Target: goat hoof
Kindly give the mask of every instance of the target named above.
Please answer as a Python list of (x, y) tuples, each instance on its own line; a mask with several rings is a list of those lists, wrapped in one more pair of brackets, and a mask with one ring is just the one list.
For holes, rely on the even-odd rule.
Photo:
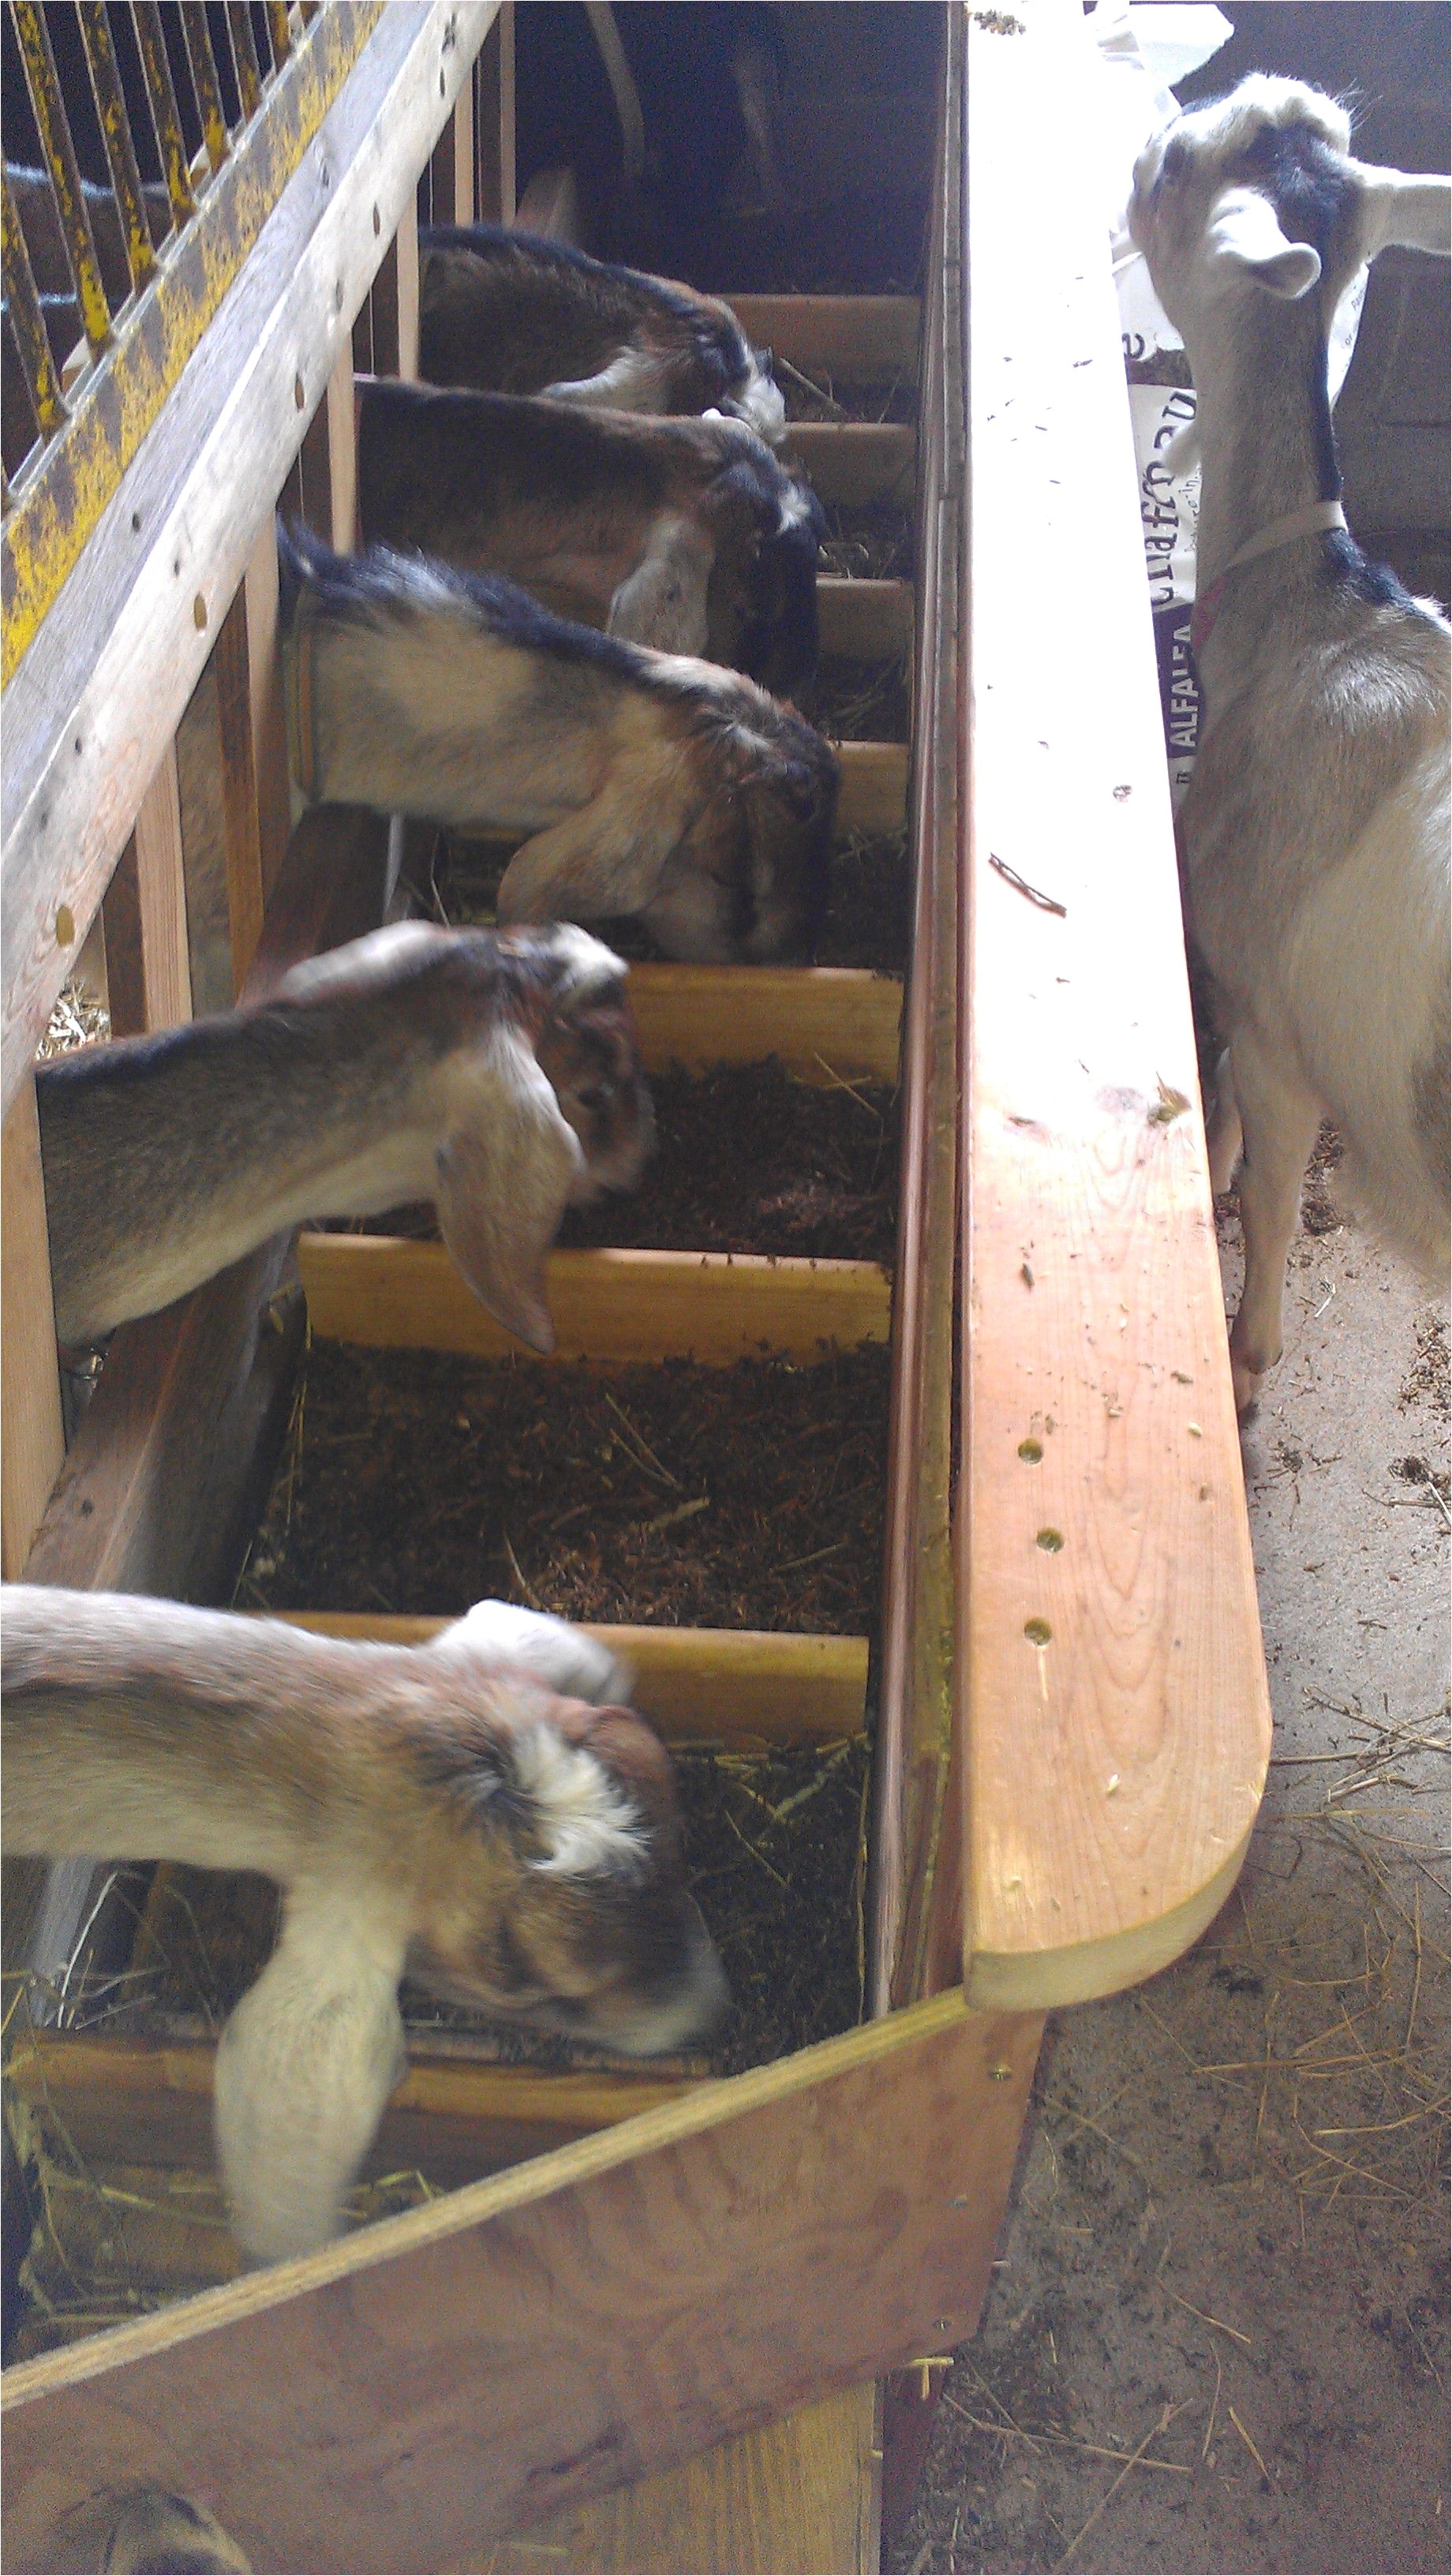
[(1232, 1355), (1232, 1379), (1237, 1415), (1240, 1422), (1245, 1424), (1253, 1419), (1258, 1409), (1262, 1373), (1252, 1369)]

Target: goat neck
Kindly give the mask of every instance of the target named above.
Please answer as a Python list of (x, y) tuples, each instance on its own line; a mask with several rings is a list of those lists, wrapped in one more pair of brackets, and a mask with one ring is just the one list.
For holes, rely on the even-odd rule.
[[(1337, 500), (1341, 490), (1332, 434), (1327, 369), (1327, 327), (1320, 292), (1293, 302), (1257, 295), (1217, 305), (1188, 324), (1184, 334), (1195, 381), (1202, 475), (1196, 575), (1203, 594), (1244, 546), (1274, 521), (1319, 501)], [(1268, 558), (1261, 579), (1284, 580), (1285, 561)]]

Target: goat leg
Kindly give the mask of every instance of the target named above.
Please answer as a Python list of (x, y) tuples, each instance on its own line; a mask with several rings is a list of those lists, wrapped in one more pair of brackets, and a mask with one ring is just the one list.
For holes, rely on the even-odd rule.
[(1222, 1051), (1215, 1068), (1210, 1112), (1206, 1122), (1206, 1139), (1212, 1192), (1218, 1196), (1230, 1188), (1241, 1153), (1243, 1140), (1240, 1115), (1236, 1100), (1229, 1047)]
[(1233, 1038), (1230, 1049), (1234, 1090), (1245, 1137), (1238, 1192), (1245, 1249), (1245, 1282), (1231, 1337), (1232, 1376), (1238, 1413), (1244, 1418), (1254, 1406), (1259, 1378), (1281, 1357), (1284, 1274), (1289, 1247), (1298, 1225), (1301, 1182), (1319, 1126), (1319, 1104), (1300, 1079), (1275, 1059), (1257, 1035), (1242, 1028)]
[(382, 2111), (403, 2070), (406, 2052), (396, 1992), (403, 1970), (406, 1936), (391, 1937), (381, 1916), (378, 1890), (360, 1883), (353, 1897), (297, 1887), (289, 1894), (281, 1938), (271, 1962), (231, 2016), (216, 2053), (215, 2136), (235, 2235), (245, 2254), (260, 2264), (315, 2250), (341, 2231), (343, 2201), (372, 2142)]

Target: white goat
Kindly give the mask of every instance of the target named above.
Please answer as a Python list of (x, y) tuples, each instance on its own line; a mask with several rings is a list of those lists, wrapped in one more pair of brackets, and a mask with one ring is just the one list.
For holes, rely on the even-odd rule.
[(31, 1855), (122, 1855), (267, 1874), (284, 1889), (283, 1926), (273, 1958), (228, 2021), (217, 2054), (215, 2117), (219, 2156), (238, 2242), (257, 2261), (310, 2251), (339, 2231), (343, 2202), (405, 2063), (397, 1989), (406, 1970), (432, 1990), (485, 2012), (644, 2056), (684, 2045), (715, 2021), (726, 1999), (723, 1972), (685, 1882), (669, 1758), (648, 1725), (619, 1703), (629, 1680), (601, 1644), (560, 1621), (487, 1601), (423, 1649), (342, 1642), (296, 1628), (152, 1599), (14, 1586), (3, 1592), (4, 1851)]
[(494, 934), (405, 923), (381, 930), (294, 969), (267, 999), (159, 1034), (76, 1051), (36, 1070), (58, 1335), (65, 1344), (93, 1342), (124, 1320), (162, 1307), (303, 1217), (370, 1215), (422, 1198), (436, 1202), (445, 1242), (478, 1297), (506, 1327), (539, 1351), (553, 1347), (542, 1266), (566, 1206), (638, 1181), (653, 1131), (621, 961), (588, 934), (568, 926)]
[(1194, 641), (1205, 700), (1200, 749), (1181, 817), (1189, 926), (1210, 971), (1226, 1053), (1209, 1130), (1213, 1181), (1226, 1188), (1244, 1141), (1240, 1188), (1247, 1275), (1230, 1343), (1237, 1402), (1244, 1413), (1280, 1352), (1283, 1279), (1304, 1168), (1323, 1114), (1343, 1136), (1352, 1199), (1430, 1274), (1446, 1273), (1448, 1239), (1449, 627), (1430, 603), (1414, 601), (1346, 536), (1327, 394), (1327, 322), (1355, 269), (1390, 244), (1447, 254), (1452, 181), (1366, 166), (1349, 157), (1350, 121), (1338, 104), (1300, 83), (1255, 74), (1224, 101), (1187, 111), (1148, 145), (1137, 166), (1129, 225), (1192, 361), (1203, 469)]

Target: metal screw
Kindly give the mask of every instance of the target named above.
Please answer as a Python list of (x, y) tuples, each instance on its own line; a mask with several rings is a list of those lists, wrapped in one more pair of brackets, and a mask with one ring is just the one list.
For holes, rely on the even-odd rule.
[(1010, 2066), (1005, 2064), (991, 2066), (988, 2071), (989, 2080), (998, 2083), (1006, 2082), (1011, 2080), (1012, 2070)]

